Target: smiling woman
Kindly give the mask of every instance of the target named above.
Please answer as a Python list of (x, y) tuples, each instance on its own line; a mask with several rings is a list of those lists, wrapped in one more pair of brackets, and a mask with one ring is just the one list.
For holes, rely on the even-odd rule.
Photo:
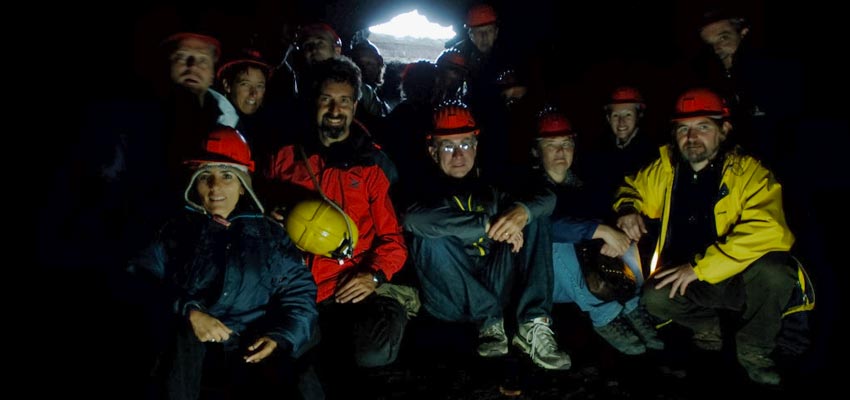
[[(198, 153), (187, 157), (185, 163), (193, 170), (184, 195), (188, 207), (185, 213), (168, 222), (148, 248), (130, 263), (128, 270), (142, 281), (151, 285), (151, 292), (161, 297), (145, 300), (168, 305), (166, 312), (179, 323), (170, 325), (162, 323), (169, 318), (157, 318), (155, 324), (167, 327), (168, 349), (159, 355), (154, 370), (155, 380), (175, 398), (198, 398), (203, 386), (201, 377), (213, 370), (229, 371), (221, 377), (222, 389), (231, 391), (238, 398), (257, 398), (258, 393), (279, 393), (285, 397), (294, 389), (295, 374), (277, 375), (274, 383), (263, 378), (264, 370), (277, 371), (291, 370), (293, 360), (307, 345), (317, 318), (315, 284), (310, 273), (300, 261), (300, 256), (281, 226), (263, 216), (263, 208), (252, 191), (250, 174), (255, 168), (247, 143), (235, 129), (223, 127), (212, 131), (203, 141)], [(260, 364), (252, 369), (245, 364)]]
[(207, 152), (184, 162), (195, 170), (184, 193), (187, 204), (198, 211), (226, 220), (236, 208), (242, 195), (248, 192), (252, 201), (241, 206), (263, 213), (263, 207), (252, 190), (250, 172), (254, 171), (254, 164), (247, 144), (242, 136), (235, 130), (231, 128), (221, 128), (211, 133), (205, 141), (204, 147)]
[(206, 211), (211, 214), (225, 218), (227, 218), (234, 209), (242, 194), (244, 194), (244, 189), (232, 167), (225, 164), (209, 164), (204, 166), (200, 173), (195, 180), (195, 187)]

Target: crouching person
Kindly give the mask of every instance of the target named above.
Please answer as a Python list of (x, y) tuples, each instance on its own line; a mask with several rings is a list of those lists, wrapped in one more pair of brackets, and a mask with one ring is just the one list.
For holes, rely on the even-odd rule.
[(428, 190), (408, 209), (403, 227), (412, 234), (410, 249), (421, 284), (422, 306), (432, 315), (440, 320), (475, 323), (479, 328), (478, 354), (484, 357), (502, 356), (508, 353), (508, 337), (505, 330), (504, 314), (512, 295), (519, 299), (515, 313), (519, 325), (513, 343), (529, 356), (539, 366), (549, 369), (568, 369), (571, 365), (570, 357), (559, 349), (550, 326), (552, 274), (548, 218), (554, 204), (554, 195), (548, 190), (529, 194), (519, 202), (512, 200), (507, 194), (479, 178), (475, 165), (479, 131), (469, 110), (463, 104), (443, 104), (434, 113), (434, 126), (428, 149), (437, 167), (432, 170), (431, 181), (420, 186)]
[[(643, 281), (635, 246), (631, 244), (628, 236), (619, 229), (600, 222), (600, 217), (592, 215), (593, 199), (583, 183), (571, 168), (575, 153), (575, 133), (569, 120), (560, 112), (552, 108), (546, 108), (539, 114), (535, 142), (532, 148), (532, 154), (538, 162), (542, 186), (549, 188), (557, 195), (557, 203), (551, 218), (554, 274), (554, 301), (566, 303), (572, 302), (589, 315), (595, 331), (617, 350), (625, 354), (634, 355), (646, 352), (647, 348), (657, 350), (663, 349), (664, 343), (658, 338), (652, 322), (644, 309), (640, 307), (637, 289)], [(599, 281), (587, 281), (586, 276), (599, 276), (584, 273), (579, 260), (588, 263), (599, 263), (599, 253), (609, 257), (624, 257), (628, 250), (630, 257), (623, 258), (630, 262), (630, 271), (635, 278), (630, 290), (621, 291), (616, 295), (600, 290)], [(624, 261), (606, 259), (622, 270)], [(595, 239), (605, 241), (601, 248), (589, 242)]]
[(294, 357), (303, 351), (317, 323), (316, 286), (310, 273), (300, 261), (300, 255), (281, 226), (263, 216), (263, 208), (253, 192), (250, 173), (255, 169), (248, 146), (241, 134), (231, 128), (221, 127), (209, 134), (196, 154), (190, 155), (185, 162), (191, 173), (185, 192), (186, 211), (166, 224), (154, 242), (129, 265), (130, 272), (147, 279), (159, 288), (174, 320), (170, 333), (170, 344), (159, 360), (157, 375), (162, 381), (166, 399), (195, 399), (201, 396), (202, 388), (215, 387), (232, 392), (235, 398), (285, 398), (295, 385)]
[(672, 142), (661, 149), (660, 158), (627, 179), (619, 190), (615, 206), (620, 216), (617, 224), (635, 241), (646, 232), (642, 215), (662, 220), (660, 240), (660, 269), (651, 285), (646, 286), (642, 300), (649, 312), (663, 319), (670, 319), (694, 331), (693, 342), (700, 349), (721, 350), (722, 342), (718, 309), (734, 310), (742, 316), (735, 337), (737, 359), (754, 382), (777, 385), (781, 379), (770, 356), (775, 347), (783, 315), (802, 274), (789, 252), (795, 238), (786, 224), (782, 203), (782, 187), (760, 162), (730, 144), (729, 136), (732, 132), (729, 110), (720, 96), (706, 89), (692, 89), (678, 97), (672, 120)]

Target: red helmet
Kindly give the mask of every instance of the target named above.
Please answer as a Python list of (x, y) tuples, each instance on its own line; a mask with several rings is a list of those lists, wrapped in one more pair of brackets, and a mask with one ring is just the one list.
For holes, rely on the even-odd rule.
[(243, 49), (240, 55), (222, 65), (216, 72), (216, 79), (221, 80), (230, 68), (236, 67), (243, 64), (248, 64), (261, 70), (267, 79), (269, 77), (272, 71), (272, 66), (266, 62), (259, 51), (255, 49)]
[(298, 37), (298, 43), (300, 44), (309, 37), (316, 36), (320, 36), (326, 38), (336, 47), (342, 47), (341, 39), (334, 29), (329, 24), (317, 22), (310, 24), (301, 27)]
[(633, 87), (623, 86), (615, 89), (612, 93), (608, 104), (616, 104), (637, 103), (641, 109), (645, 105), (644, 100), (641, 94), (637, 89)]
[(452, 67), (461, 69), (465, 71), (468, 70), (467, 64), (467, 60), (460, 51), (454, 48), (450, 48), (443, 51), (438, 57), (435, 62), (438, 67)]
[(674, 112), (672, 118), (673, 121), (687, 118), (704, 116), (714, 118), (727, 118), (731, 115), (724, 99), (713, 91), (703, 88), (691, 89), (680, 95), (676, 102)]
[(575, 135), (571, 124), (564, 114), (551, 107), (547, 107), (539, 114), (537, 124), (537, 138), (544, 138), (562, 136), (571, 136)]
[[(221, 45), (218, 39), (207, 35), (189, 32), (181, 32), (172, 35), (165, 39), (162, 43), (163, 46), (178, 46), (181, 41), (188, 39), (195, 39), (209, 44), (214, 47), (214, 54), (216, 62), (221, 57)], [(174, 49), (169, 47), (172, 52)]]
[(434, 128), (431, 135), (449, 135), (467, 133), (471, 133), (478, 135), (480, 131), (468, 107), (463, 103), (456, 101), (442, 103), (435, 111), (433, 117)]
[(484, 4), (479, 4), (470, 8), (468, 12), (465, 27), (470, 28), (477, 27), (496, 23), (498, 18), (495, 10), (490, 5)]
[(228, 127), (219, 127), (211, 132), (202, 142), (201, 154), (195, 157), (188, 159), (184, 163), (194, 167), (207, 163), (220, 163), (231, 164), (253, 173), (255, 169), (255, 164), (251, 157), (251, 153), (248, 144), (242, 135), (235, 129)]

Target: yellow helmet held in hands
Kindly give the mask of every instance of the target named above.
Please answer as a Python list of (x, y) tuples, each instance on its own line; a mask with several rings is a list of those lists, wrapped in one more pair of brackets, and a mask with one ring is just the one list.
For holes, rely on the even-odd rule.
[(294, 206), (284, 221), (284, 226), (291, 239), (299, 249), (313, 254), (340, 259), (351, 257), (358, 240), (358, 232), (357, 227), (353, 220), (327, 201), (317, 199), (303, 201)]

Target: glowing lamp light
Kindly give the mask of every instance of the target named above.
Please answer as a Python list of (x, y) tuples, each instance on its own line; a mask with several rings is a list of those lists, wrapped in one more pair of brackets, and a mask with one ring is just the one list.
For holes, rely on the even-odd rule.
[(444, 26), (431, 22), (424, 16), (419, 14), (417, 9), (413, 11), (399, 15), (393, 18), (388, 22), (378, 25), (370, 27), (369, 31), (373, 33), (383, 34), (401, 38), (406, 37), (436, 39), (441, 39), (443, 40), (453, 38), (456, 34), (452, 26)]
[(650, 270), (649, 274), (651, 277), (654, 273), (656, 269), (659, 256), (659, 252), (657, 248), (656, 249), (653, 254), (650, 264)]

